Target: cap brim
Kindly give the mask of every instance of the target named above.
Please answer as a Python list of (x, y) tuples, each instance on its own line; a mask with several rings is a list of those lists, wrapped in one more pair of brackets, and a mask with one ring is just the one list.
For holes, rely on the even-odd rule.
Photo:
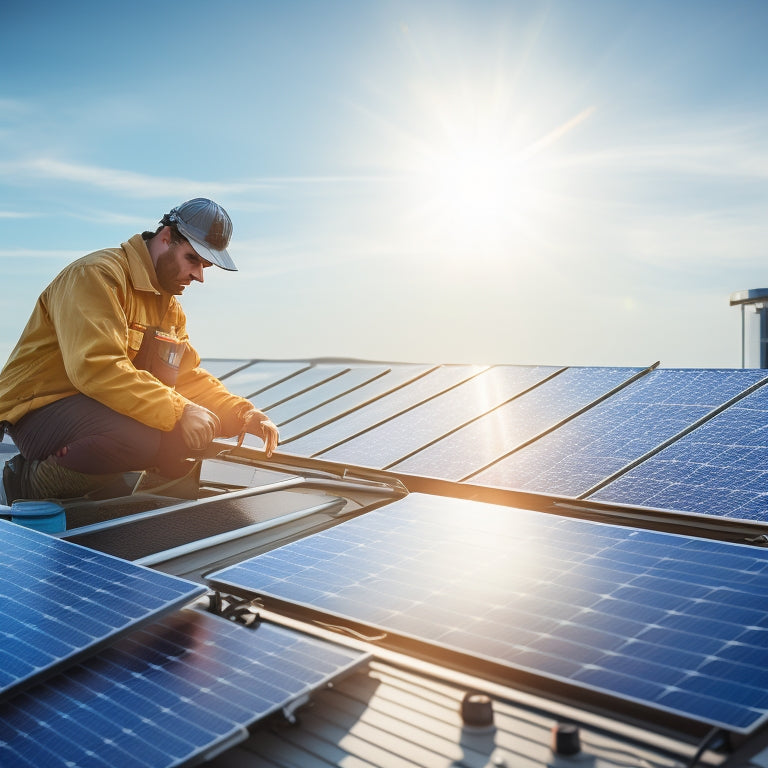
[(227, 250), (215, 250), (211, 248), (207, 244), (188, 238), (195, 251), (204, 259), (221, 268), (230, 271), (238, 271), (234, 263)]
[(213, 249), (206, 243), (198, 240), (192, 237), (186, 232), (182, 222), (176, 222), (176, 226), (181, 233), (188, 240), (200, 257), (223, 269), (230, 271), (237, 271), (237, 267), (226, 249), (218, 250)]

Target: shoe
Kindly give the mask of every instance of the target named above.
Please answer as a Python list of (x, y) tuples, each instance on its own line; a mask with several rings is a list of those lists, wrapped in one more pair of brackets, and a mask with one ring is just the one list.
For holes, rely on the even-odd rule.
[(22, 488), (25, 494), (25, 498), (36, 499), (69, 499), (81, 497), (102, 487), (109, 476), (97, 475), (88, 475), (71, 470), (59, 464), (50, 456), (45, 460), (28, 462), (22, 475)]
[(80, 497), (102, 486), (105, 477), (82, 474), (61, 466), (51, 459), (27, 461), (20, 453), (5, 463), (2, 476), (2, 492), (0, 496), (0, 503), (10, 506), (15, 500), (69, 499)]
[(0, 482), (0, 504), (7, 506), (11, 506), (14, 501), (22, 496), (21, 490), (22, 480), (25, 464), (25, 459), (21, 454), (17, 454), (6, 462), (2, 471), (2, 479)]

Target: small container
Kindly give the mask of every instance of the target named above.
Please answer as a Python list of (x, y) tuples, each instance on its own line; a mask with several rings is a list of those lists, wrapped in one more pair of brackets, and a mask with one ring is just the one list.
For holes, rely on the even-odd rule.
[(11, 507), (11, 518), (12, 522), (46, 533), (59, 533), (66, 530), (66, 515), (63, 507), (51, 501), (14, 501)]

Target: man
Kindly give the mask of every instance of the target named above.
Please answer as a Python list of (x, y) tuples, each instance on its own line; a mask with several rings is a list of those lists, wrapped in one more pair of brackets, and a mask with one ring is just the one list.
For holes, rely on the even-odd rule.
[(229, 393), (225, 386), (199, 366), (200, 358), (188, 340), (185, 315), (177, 298), (191, 282), (203, 282), (205, 269), (213, 265), (232, 271), (237, 270), (227, 250), (233, 223), (224, 209), (212, 200), (197, 198), (181, 204), (164, 216), (157, 231), (137, 234), (118, 248), (101, 250), (81, 258), (64, 269), (42, 293), (20, 339), (0, 375), (0, 422), (21, 452), (5, 464), (0, 485), (0, 503), (9, 505), (16, 499), (75, 498), (99, 489), (126, 471), (151, 470), (167, 478), (182, 477), (214, 438), (252, 433), (263, 440), (267, 457), (275, 450), (279, 437), (276, 426), (247, 400)]

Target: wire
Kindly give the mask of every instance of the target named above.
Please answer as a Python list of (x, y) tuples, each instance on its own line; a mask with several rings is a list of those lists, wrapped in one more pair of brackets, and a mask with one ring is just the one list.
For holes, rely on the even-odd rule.
[(703, 754), (706, 750), (714, 741), (716, 736), (722, 733), (722, 729), (718, 727), (714, 727), (704, 738), (696, 752), (691, 759), (686, 765), (685, 768), (694, 768), (699, 762)]

